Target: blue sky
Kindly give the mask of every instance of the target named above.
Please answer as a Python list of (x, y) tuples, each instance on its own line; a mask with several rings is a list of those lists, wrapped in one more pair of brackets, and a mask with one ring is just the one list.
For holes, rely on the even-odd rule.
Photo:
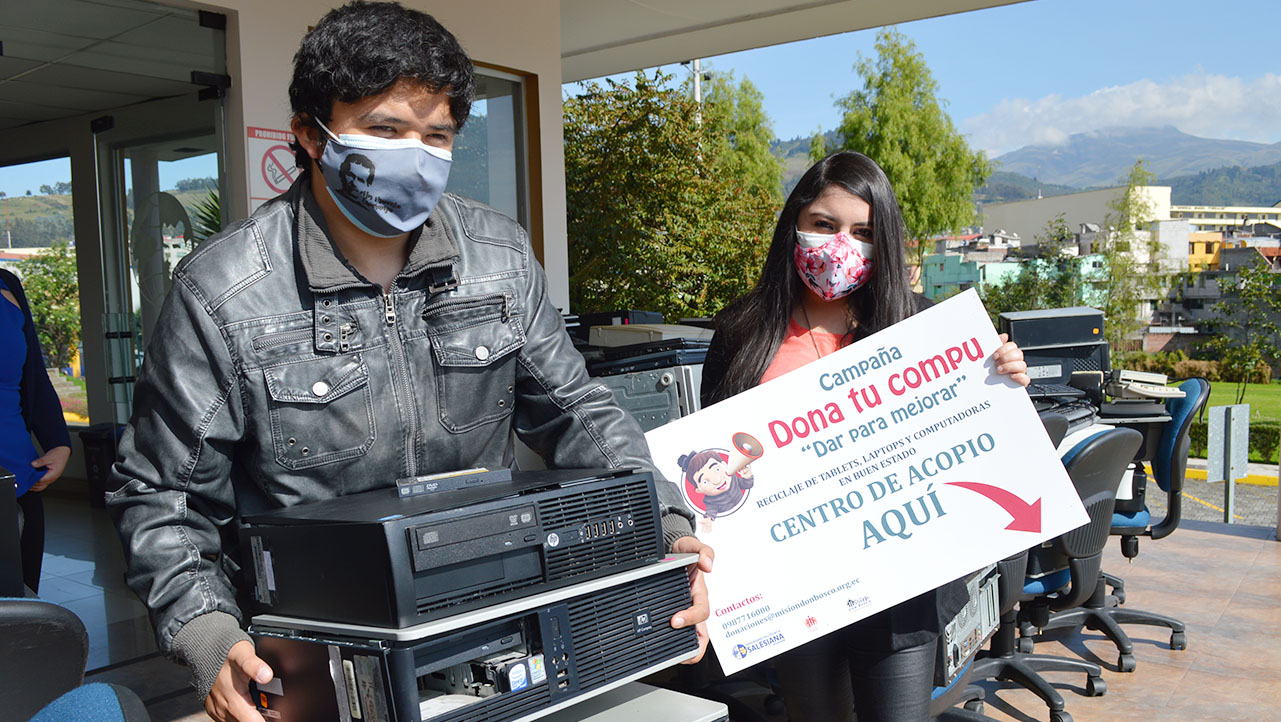
[[(1210, 3), (1187, 0), (1035, 0), (1029, 2), (899, 25), (898, 29), (914, 41), (932, 71), (954, 122), (976, 146), (992, 156), (1027, 145), (1059, 141), (1069, 134), (1110, 126), (1174, 126), (1193, 135), (1274, 143), (1281, 140), (1281, 59), (1273, 35), (1281, 23), (1281, 0), (1222, 0)], [(852, 67), (858, 55), (874, 56), (875, 29), (704, 59), (715, 68), (748, 77), (761, 90), (776, 133), (782, 140), (835, 128), (840, 123), (833, 96), (848, 94), (858, 83)], [(684, 67), (672, 64), (664, 69), (683, 78)]]
[[(28, 189), (34, 194), (40, 194), (40, 186), (70, 181), (71, 174), (69, 158), (63, 157), (44, 161), (0, 168), (0, 191), (11, 197), (24, 196)], [(179, 180), (217, 176), (216, 159), (210, 154), (181, 160), (161, 163), (159, 167), (159, 181), (162, 189), (172, 189)]]
[[(1281, 55), (1274, 39), (1281, 22), (1281, 0), (1220, 0), (1212, 3), (1183, 0), (1033, 0), (1029, 2), (899, 25), (899, 30), (914, 41), (931, 69), (954, 122), (973, 145), (993, 157), (1026, 145), (1060, 142), (1070, 134), (1106, 127), (1171, 125), (1197, 136), (1281, 143)], [(837, 127), (840, 117), (832, 101), (857, 86), (852, 66), (859, 54), (874, 56), (875, 29), (704, 59), (714, 68), (750, 78), (762, 92), (778, 138), (787, 139)], [(71, 177), (66, 159), (0, 169), (0, 191), (16, 196)], [(162, 170), (162, 187), (183, 178), (213, 175), (213, 163), (189, 161)], [(663, 68), (681, 78), (688, 71), (678, 64)]]

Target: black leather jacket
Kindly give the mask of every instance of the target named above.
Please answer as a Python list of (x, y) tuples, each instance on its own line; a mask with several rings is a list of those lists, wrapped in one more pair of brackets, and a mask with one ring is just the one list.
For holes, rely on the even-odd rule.
[[(133, 418), (124, 434), (108, 502), (126, 550), (129, 583), (151, 610), (161, 650), (172, 651), (173, 636), (191, 619), (217, 610), (240, 617), (231, 580), (239, 569), (223, 543), (237, 515), (388, 486), (400, 477), (472, 467), (502, 468), (513, 463), (513, 431), (553, 467), (635, 466), (653, 470), (643, 432), (604, 386), (589, 377), (546, 293), (545, 273), (532, 256), (525, 232), (514, 221), (482, 205), (446, 194), (421, 232), (390, 294), (356, 274), (335, 252), (305, 176), (287, 193), (201, 245), (178, 265), (136, 387)], [(659, 483), (665, 515), (684, 509), (676, 485)]]

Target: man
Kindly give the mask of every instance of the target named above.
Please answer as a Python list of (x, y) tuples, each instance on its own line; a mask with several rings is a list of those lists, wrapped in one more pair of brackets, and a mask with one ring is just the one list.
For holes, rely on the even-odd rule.
[[(272, 674), (238, 624), (236, 554), (223, 542), (234, 538), (234, 519), (247, 513), (387, 486), (400, 477), (472, 467), (504, 468), (513, 462), (512, 431), (554, 467), (637, 466), (653, 470), (641, 430), (604, 387), (590, 380), (546, 294), (544, 272), (532, 258), (525, 233), (515, 222), (480, 204), (443, 194), (455, 135), (467, 118), (474, 86), (470, 61), (454, 38), (430, 16), (390, 3), (354, 3), (330, 12), (302, 41), (289, 90), (301, 176), (289, 191), (202, 245), (179, 265), (151, 345), (135, 393), (135, 413), (122, 440), (110, 507), (127, 550), (129, 583), (151, 610), (161, 650), (189, 664), (208, 713), (216, 720), (261, 720), (248, 698), (248, 680), (270, 681)], [(710, 572), (712, 551), (694, 539), (674, 484), (660, 482), (664, 538), (674, 551), (700, 553), (699, 568)], [(695, 605), (673, 617), (676, 627), (699, 623), (708, 616), (705, 588), (696, 570), (690, 576)], [(353, 183), (355, 164), (377, 171)]]

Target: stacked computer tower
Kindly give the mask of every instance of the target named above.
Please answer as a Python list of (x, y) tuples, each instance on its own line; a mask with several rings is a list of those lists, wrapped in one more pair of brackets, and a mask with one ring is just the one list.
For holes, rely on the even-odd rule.
[(672, 629), (669, 618), (691, 605), (686, 568), (694, 556), (664, 557), (655, 482), (649, 473), (624, 470), (518, 472), (465, 487), (414, 479), (398, 487), (299, 506), (245, 518), (240, 537), (254, 583), (250, 634), (276, 676), (271, 683), (250, 687), (255, 704), (267, 720), (293, 721), (430, 722), (530, 720), (561, 709), (692, 656), (699, 642), (693, 628)]

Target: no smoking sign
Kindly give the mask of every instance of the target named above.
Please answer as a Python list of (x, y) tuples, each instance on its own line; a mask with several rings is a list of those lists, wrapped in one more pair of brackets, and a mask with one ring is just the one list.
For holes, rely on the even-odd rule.
[(298, 177), (300, 170), (296, 167), (293, 153), (288, 144), (294, 140), (292, 132), (285, 130), (278, 130), (253, 127), (247, 127), (247, 145), (251, 166), (256, 171), (251, 174), (250, 191), (251, 206), (255, 207), (286, 191)]

